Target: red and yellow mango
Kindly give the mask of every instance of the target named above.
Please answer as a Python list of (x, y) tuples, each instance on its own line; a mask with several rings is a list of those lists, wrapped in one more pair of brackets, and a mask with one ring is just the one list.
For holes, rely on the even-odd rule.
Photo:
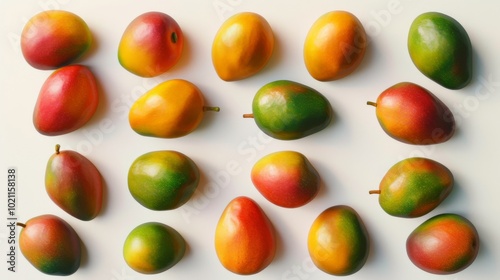
[(276, 239), (273, 226), (267, 216), (255, 201), (245, 196), (241, 196), (231, 200), (224, 210), (216, 226), (215, 239), (215, 249), (220, 262), (225, 268), (234, 273), (244, 275), (248, 275), (258, 273), (269, 265), (274, 258), (276, 249)]
[(421, 269), (430, 273), (437, 274), (449, 274), (456, 273), (463, 270), (473, 263), (476, 258), (479, 251), (479, 236), (477, 231), (473, 224), (467, 219), (460, 215), (448, 213), (444, 213), (433, 217), (427, 220), (417, 227), (407, 238), (406, 247), (407, 253), (412, 263)]
[(34, 109), (33, 120), (34, 125), (39, 133), (50, 136), (65, 134), (78, 129), (87, 123), (94, 114), (97, 109), (99, 100), (97, 83), (95, 78), (91, 71), (86, 67), (82, 65), (69, 65), (55, 70), (46, 80), (41, 89)]
[(134, 74), (143, 77), (152, 77), (157, 76), (167, 71), (175, 65), (179, 60), (182, 53), (184, 42), (184, 37), (181, 29), (177, 22), (169, 15), (159, 12), (148, 12), (138, 16), (128, 25), (123, 34), (118, 47), (118, 59), (120, 63), (125, 69)]
[(251, 179), (254, 185), (263, 196), (271, 202), (281, 207), (292, 208), (303, 206), (309, 202), (315, 197), (319, 190), (320, 184), (320, 178), (318, 173), (311, 163), (303, 154), (293, 151), (280, 151), (265, 156), (256, 162), (251, 171)]
[(85, 54), (90, 49), (93, 39), (89, 28), (84, 20), (75, 14), (66, 11), (58, 10), (50, 10), (41, 12), (30, 19), (26, 24), (21, 34), (21, 49), (24, 57), (29, 64), (35, 68), (44, 70), (49, 69), (55, 69), (73, 62)]

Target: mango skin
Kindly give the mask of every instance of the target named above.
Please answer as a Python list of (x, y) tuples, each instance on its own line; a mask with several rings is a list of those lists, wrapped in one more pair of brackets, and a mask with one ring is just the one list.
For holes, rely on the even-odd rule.
[(416, 84), (408, 82), (401, 82), (385, 90), (379, 95), (375, 104), (368, 102), (368, 104), (376, 106), (376, 116), (383, 130), (391, 137), (401, 142), (416, 145), (428, 145), (441, 143), (445, 142), (451, 138), (455, 131), (455, 120), (453, 115), (449, 108), (436, 96), (426, 89)]
[(347, 76), (356, 70), (361, 63), (365, 54), (367, 45), (367, 40), (366, 33), (362, 24), (356, 16), (349, 12), (345, 11), (332, 11), (322, 15), (316, 20), (311, 27), (306, 37), (303, 50), (304, 62), (308, 71), (312, 77), (320, 81), (328, 81), (337, 80)]
[(379, 204), (385, 212), (393, 216), (408, 218), (413, 218), (422, 216), (428, 213), (437, 207), (451, 192), (453, 188), (454, 178), (450, 170), (445, 166), (440, 163), (430, 159), (417, 157), (402, 160), (392, 166), (381, 180), (379, 188), (380, 193), (379, 198)]
[(21, 36), (21, 50), (25, 59), (32, 67), (42, 70), (55, 69), (70, 64), (87, 53), (91, 46), (93, 41), (92, 35), (88, 26), (84, 20), (75, 14), (67, 11), (59, 10), (49, 10), (38, 13), (27, 22), (22, 31)]
[(80, 265), (82, 251), (80, 238), (73, 228), (66, 222), (62, 219), (56, 216), (47, 214), (31, 218), (24, 224), (17, 224), (23, 226), (19, 234), (19, 246), (22, 253), (27, 260), (38, 270), (46, 274), (64, 276), (70, 275), (76, 272)]
[(57, 145), (55, 154), (50, 157), (47, 163), (45, 175), (45, 185), (47, 193), (52, 201), (62, 209), (74, 217), (84, 221), (88, 221), (94, 219), (99, 213), (102, 207), (103, 195), (103, 181), (100, 173), (93, 163), (85, 157), (77, 152), (68, 150), (64, 151), (59, 151), (59, 145)]
[(337, 276), (344, 276), (353, 274), (360, 270), (364, 265), (369, 255), (370, 242), (368, 232), (361, 218), (355, 210), (349, 206), (345, 205), (337, 205), (326, 209), (315, 219), (310, 228), (307, 241), (309, 254), (314, 264), (323, 271), (329, 274)]
[(327, 98), (313, 88), (304, 85), (296, 82), (285, 80), (278, 80), (269, 83), (260, 88), (255, 95), (252, 104), (253, 117), (258, 127), (266, 134), (274, 138), (282, 140), (293, 140), (302, 138), (323, 130), (329, 124), (332, 119), (333, 114), (331, 106)]
[(181, 260), (185, 253), (186, 249), (186, 242), (179, 232), (167, 225), (156, 222), (148, 222), (135, 227), (128, 235), (123, 246), (123, 256), (127, 264), (136, 271), (143, 274), (158, 274), (171, 268)]
[(98, 88), (96, 80), (90, 69), (82, 65), (68, 65), (60, 68), (54, 71), (45, 81), (39, 93), (34, 110), (33, 117), (33, 122), (35, 127), (38, 132), (44, 135), (51, 136), (66, 134), (76, 130), (85, 125), (92, 117), (97, 109), (99, 98)]
[(179, 25), (173, 18), (166, 14), (159, 12), (148, 12), (138, 16), (128, 25), (123, 34), (118, 47), (118, 58), (119, 62), (125, 69), (134, 74), (143, 77), (154, 77), (166, 72), (178, 63), (181, 57), (184, 45), (184, 35)]
[(211, 56), (212, 56), (212, 62), (218, 76), (225, 81), (233, 81), (245, 79), (258, 73), (267, 65), (272, 55), (275, 43), (274, 35), (271, 27), (264, 17), (258, 14), (251, 12), (243, 12), (234, 15), (227, 19), (221, 26), (217, 32), (213, 40)]
[(236, 274), (245, 275), (255, 274), (263, 270), (271, 263), (274, 258), (276, 250), (276, 239), (274, 229), (272, 224), (258, 204), (250, 198), (243, 196), (232, 199), (224, 210), (217, 224), (215, 234), (215, 249), (219, 260), (226, 269)]
[(318, 193), (320, 186), (320, 176), (314, 167), (304, 155), (295, 151), (281, 151), (269, 154), (258, 160), (254, 165), (251, 171), (251, 178), (252, 182), (259, 192), (269, 201), (279, 206), (289, 208), (294, 208), (302, 206), (311, 201)]
[(128, 187), (131, 194), (135, 200), (145, 207), (152, 210), (170, 210), (178, 208), (188, 201), (193, 194), (199, 184), (200, 176), (199, 170), (195, 163), (187, 156), (179, 152), (170, 150), (148, 152), (140, 156), (131, 164), (128, 174)]
[(202, 120), (206, 109), (203, 95), (197, 86), (188, 81), (180, 79), (174, 79), (160, 83), (137, 99), (130, 108), (129, 115), (129, 123), (132, 129), (139, 134), (145, 136), (164, 138), (176, 138), (184, 136), (192, 132), (198, 127)]
[(452, 274), (463, 270), (473, 263), (477, 256), (480, 245), (478, 232), (472, 223), (468, 220), (460, 215), (448, 213), (442, 213), (427, 220), (417, 227), (407, 238), (406, 247), (407, 253), (412, 263), (424, 271), (435, 274)]
[(464, 87), (471, 81), (473, 72), (472, 51), (472, 45), (469, 37), (466, 31), (460, 23), (450, 16), (436, 12), (428, 12), (422, 14), (415, 18), (410, 27), (408, 38), (408, 50), (411, 58), (414, 64), (419, 71), (432, 80), (444, 87), (450, 89), (460, 89)]

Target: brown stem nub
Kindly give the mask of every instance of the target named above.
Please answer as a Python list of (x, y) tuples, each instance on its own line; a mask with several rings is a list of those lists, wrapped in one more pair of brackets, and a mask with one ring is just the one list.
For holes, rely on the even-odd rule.
[(370, 101), (369, 102), (368, 100), (367, 105), (371, 105), (372, 106), (377, 107), (377, 103)]
[(55, 153), (58, 154), (60, 153), (60, 145), (58, 144), (56, 144), (55, 149)]
[(254, 115), (252, 114), (243, 114), (243, 118), (254, 118)]
[(204, 112), (207, 111), (211, 111), (218, 112), (221, 110), (219, 109), (221, 108), (217, 107), (203, 106), (203, 110)]
[(25, 228), (26, 226), (24, 223), (18, 222), (17, 221), (16, 225), (21, 227)]
[(371, 190), (370, 189), (369, 194), (379, 194), (382, 192), (379, 190)]

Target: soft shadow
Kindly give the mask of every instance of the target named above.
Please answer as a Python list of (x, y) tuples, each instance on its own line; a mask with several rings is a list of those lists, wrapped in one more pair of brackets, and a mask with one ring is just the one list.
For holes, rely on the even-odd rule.
[(83, 268), (88, 266), (89, 264), (89, 256), (87, 247), (81, 238), (80, 239), (81, 255), (80, 264), (80, 268)]

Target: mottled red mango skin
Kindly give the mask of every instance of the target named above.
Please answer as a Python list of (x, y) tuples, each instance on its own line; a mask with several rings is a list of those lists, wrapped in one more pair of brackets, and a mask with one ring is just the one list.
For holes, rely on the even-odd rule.
[(471, 222), (458, 214), (447, 214), (438, 215), (424, 222), (411, 233), (407, 240), (406, 247), (407, 253), (411, 261), (418, 267), (427, 272), (437, 274), (450, 274), (458, 272), (469, 266), (475, 259), (479, 250), (479, 238), (477, 230)]
[(68, 150), (59, 152), (56, 146), (57, 151), (50, 158), (47, 164), (45, 176), (45, 184), (47, 193), (53, 202), (69, 214), (81, 220), (88, 221), (96, 217), (101, 210), (103, 197), (103, 183), (101, 175), (95, 165), (85, 157), (77, 152)]
[(94, 114), (97, 108), (99, 99), (97, 83), (93, 74), (87, 67), (80, 65), (70, 65), (55, 70), (46, 80), (41, 89), (34, 109), (33, 120), (34, 125), (39, 133), (49, 136), (62, 135), (78, 129), (88, 122)]
[(446, 105), (433, 94), (421, 86), (408, 82), (402, 82), (387, 89), (379, 95), (376, 104), (376, 115), (381, 126), (387, 134), (395, 139), (405, 143), (419, 145), (425, 145), (441, 143), (447, 141), (453, 136), (455, 129), (455, 121), (452, 113)]
[(320, 178), (318, 173), (306, 157), (300, 153), (293, 151), (282, 151), (267, 155), (259, 160), (252, 169), (251, 174), (251, 180), (259, 192), (267, 199), (271, 202), (281, 207), (292, 208), (303, 206), (309, 202), (317, 195), (320, 185)]
[(84, 55), (89, 50), (92, 43), (92, 35), (89, 28), (83, 19), (76, 15), (67, 11), (55, 10), (48, 10), (40, 13), (32, 17), (25, 26), (21, 34), (21, 49), (24, 57), (29, 64), (35, 68), (43, 70), (59, 68), (72, 62)]
[(24, 228), (20, 231), (19, 238), (19, 243), (20, 249), (25, 258), (36, 268), (41, 272), (52, 275), (62, 275), (60, 276), (70, 275), (77, 271), (80, 265), (81, 255), (81, 246), (79, 237), (72, 227), (66, 222), (57, 216), (51, 215), (42, 215), (34, 218), (27, 221)]
[(170, 16), (160, 12), (150, 12), (140, 15), (131, 22), (124, 32), (118, 47), (118, 59), (121, 65), (127, 70), (132, 73), (142, 77), (153, 77), (161, 74), (167, 71), (175, 65), (179, 60), (182, 53), (184, 41), (182, 30), (176, 21)]
[(246, 275), (254, 274), (266, 268), (272, 261), (275, 255), (276, 247), (276, 240), (273, 226), (263, 211), (257, 203), (248, 197), (241, 196), (234, 199), (229, 203), (223, 212), (217, 224), (215, 236), (215, 247), (217, 255), (222, 265), (230, 271), (237, 274)]

